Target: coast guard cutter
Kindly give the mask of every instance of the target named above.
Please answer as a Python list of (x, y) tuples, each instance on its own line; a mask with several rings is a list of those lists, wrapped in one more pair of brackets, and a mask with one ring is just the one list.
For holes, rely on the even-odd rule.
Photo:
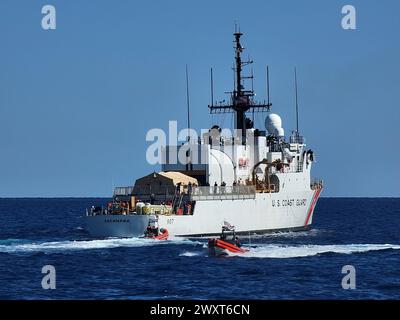
[[(304, 137), (299, 134), (298, 126), (289, 137), (285, 137), (281, 119), (278, 115), (270, 112), (271, 104), (268, 100), (261, 103), (255, 101), (253, 90), (245, 90), (245, 79), (253, 79), (252, 75), (247, 77), (242, 75), (242, 68), (253, 61), (242, 61), (241, 32), (234, 32), (235, 52), (235, 85), (228, 102), (217, 103), (213, 102), (208, 106), (211, 114), (233, 113), (235, 122), (233, 135), (224, 136), (222, 129), (217, 124), (198, 138), (188, 138), (187, 142), (179, 146), (165, 146), (162, 150), (162, 170), (137, 179), (133, 186), (115, 188), (112, 200), (105, 206), (94, 206), (86, 210), (86, 223), (88, 232), (95, 237), (141, 237), (151, 221), (156, 221), (159, 228), (167, 229), (170, 236), (203, 236), (218, 235), (224, 223), (228, 222), (235, 227), (238, 234), (260, 233), (291, 230), (306, 230), (312, 223), (314, 210), (323, 186), (321, 180), (311, 180), (311, 170), (314, 160), (314, 152), (306, 148)], [(265, 129), (253, 128), (253, 121), (247, 116), (255, 113), (265, 114)], [(184, 154), (185, 161), (177, 161), (178, 154)]]

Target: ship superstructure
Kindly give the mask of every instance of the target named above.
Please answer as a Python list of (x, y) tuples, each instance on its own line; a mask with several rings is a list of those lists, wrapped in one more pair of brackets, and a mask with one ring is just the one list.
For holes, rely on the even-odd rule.
[[(243, 67), (253, 61), (243, 61), (241, 56), (244, 49), (241, 43), (242, 32), (235, 32), (235, 86), (228, 103), (216, 103), (212, 100), (208, 108), (212, 114), (234, 112), (235, 122), (233, 133), (224, 136), (224, 130), (216, 125), (200, 136), (188, 136), (187, 142), (179, 146), (165, 146), (162, 150), (162, 167), (160, 172), (154, 172), (136, 180), (134, 186), (115, 188), (112, 201), (105, 207), (93, 207), (87, 210), (86, 218), (88, 231), (94, 236), (107, 237), (133, 237), (142, 236), (150, 220), (156, 220), (159, 226), (168, 229), (170, 236), (196, 236), (217, 235), (227, 221), (236, 228), (236, 233), (258, 233), (287, 230), (303, 230), (311, 226), (314, 209), (322, 188), (322, 180), (311, 180), (311, 168), (314, 161), (314, 152), (307, 148), (304, 139), (299, 133), (298, 124), (290, 136), (286, 140), (280, 116), (270, 112), (271, 105), (270, 101), (256, 102), (253, 89), (246, 91), (244, 83), (246, 79), (253, 80), (253, 75), (242, 76)], [(265, 130), (254, 128), (254, 123), (246, 114), (268, 113), (265, 119)]]

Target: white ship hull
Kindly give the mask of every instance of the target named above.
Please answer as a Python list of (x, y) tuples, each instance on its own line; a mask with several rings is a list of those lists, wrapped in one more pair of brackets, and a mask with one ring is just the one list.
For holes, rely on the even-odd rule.
[[(319, 196), (321, 189), (317, 189), (289, 194), (275, 193), (257, 193), (255, 199), (232, 200), (215, 200), (197, 201), (193, 215), (158, 215), (158, 223), (160, 228), (166, 228), (171, 236), (206, 236), (220, 234), (222, 225), (226, 221), (235, 226), (237, 233), (263, 233), (287, 230), (305, 230), (311, 225), (315, 206)], [(92, 236), (97, 237), (137, 237), (142, 236), (148, 224), (150, 218), (154, 218), (154, 215), (100, 215), (86, 217), (87, 229)]]

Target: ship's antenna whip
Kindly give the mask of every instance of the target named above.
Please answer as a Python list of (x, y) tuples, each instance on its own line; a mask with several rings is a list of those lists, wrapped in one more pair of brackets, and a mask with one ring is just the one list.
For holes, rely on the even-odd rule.
[(250, 75), (251, 81), (251, 91), (254, 92), (254, 79), (253, 68), (251, 68), (251, 77)]
[(267, 66), (266, 69), (266, 87), (267, 101), (267, 105), (270, 105), (270, 93), (269, 76), (269, 66)]
[(297, 135), (299, 132), (299, 124), (298, 107), (298, 97), (297, 80), (297, 72), (295, 67), (294, 71), (295, 83), (295, 95), (296, 113), (296, 129)]
[[(251, 68), (251, 90), (253, 94), (254, 91), (254, 79), (253, 68)], [(255, 122), (254, 115), (254, 108), (252, 111), (252, 115), (253, 127), (254, 125), (254, 120)]]
[(213, 93), (214, 89), (213, 91), (213, 70), (211, 66), (210, 78), (212, 79), (210, 79), (211, 81), (210, 80), (211, 86), (211, 104), (212, 106), (214, 102)]
[(186, 63), (186, 90), (187, 108), (187, 122), (188, 138), (187, 136), (188, 142), (190, 139), (190, 105), (189, 88), (188, 70), (188, 66)]

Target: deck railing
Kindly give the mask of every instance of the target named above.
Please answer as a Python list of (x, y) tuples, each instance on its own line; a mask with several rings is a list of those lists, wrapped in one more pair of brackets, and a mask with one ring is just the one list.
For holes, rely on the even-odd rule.
[(175, 186), (157, 186), (137, 185), (139, 186), (120, 187), (116, 187), (114, 190), (114, 196), (119, 196), (140, 195), (148, 195), (152, 194), (159, 195), (174, 195), (176, 190)]
[(209, 186), (195, 187), (193, 188), (190, 196), (192, 201), (211, 200), (223, 200), (246, 199), (254, 199), (256, 192), (255, 186), (251, 185), (252, 186)]
[[(204, 200), (215, 200), (238, 199), (254, 199), (255, 197), (256, 189), (254, 185), (240, 185), (236, 186), (197, 186), (180, 190), (189, 196), (191, 201)], [(176, 187), (156, 186), (138, 186), (132, 187), (116, 187), (114, 190), (114, 196), (128, 196), (133, 194), (137, 196), (144, 195), (153, 194), (174, 196), (176, 193)]]

